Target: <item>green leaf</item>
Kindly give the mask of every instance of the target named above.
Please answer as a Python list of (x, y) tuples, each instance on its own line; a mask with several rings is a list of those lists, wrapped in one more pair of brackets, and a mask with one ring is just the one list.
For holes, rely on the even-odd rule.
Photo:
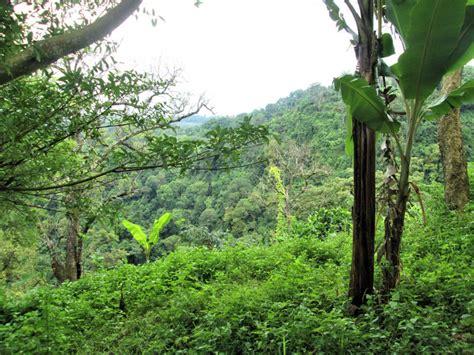
[(474, 80), (470, 80), (460, 87), (452, 92), (448, 95), (443, 97), (435, 103), (429, 107), (427, 112), (424, 116), (428, 119), (436, 119), (441, 117), (445, 115), (454, 109), (460, 108), (464, 104), (470, 103), (474, 103)]
[(380, 42), (381, 48), (381, 57), (384, 58), (392, 55), (395, 54), (395, 50), (392, 37), (389, 33), (384, 33), (381, 38)]
[(346, 75), (334, 80), (335, 89), (341, 92), (344, 103), (348, 106), (352, 117), (357, 120), (366, 124), (372, 129), (384, 133), (390, 133), (399, 129), (399, 123), (390, 121), (386, 113), (384, 103), (377, 93), (374, 87), (369, 85), (365, 79), (356, 77), (352, 75)]
[(453, 52), (452, 52), (448, 61), (449, 63), (449, 72), (455, 71), (461, 68), (474, 58), (474, 6), (467, 6), (464, 23), (457, 41), (457, 45)]
[(155, 245), (158, 242), (160, 233), (163, 228), (168, 224), (172, 217), (171, 213), (168, 212), (164, 214), (157, 220), (155, 220), (154, 224), (153, 229), (149, 237), (149, 242), (151, 246)]
[(327, 8), (330, 17), (336, 24), (338, 31), (344, 30), (352, 36), (354, 42), (358, 42), (358, 37), (356, 33), (352, 30), (345, 20), (339, 8), (335, 3), (333, 0), (323, 0)]
[[(398, 63), (391, 67), (399, 79), (401, 89), (406, 99), (414, 99), (421, 103), (431, 94), (448, 68), (448, 60), (456, 45), (464, 18), (466, 0), (418, 0), (411, 13), (409, 24), (403, 23), (402, 38), (406, 46), (406, 50), (400, 57)], [(403, 20), (399, 16), (398, 21)]]
[(145, 253), (149, 248), (149, 244), (148, 246), (147, 238), (145, 234), (142, 230), (140, 226), (129, 221), (124, 219), (122, 223), (127, 230), (131, 233), (133, 237), (145, 250)]
[(394, 25), (398, 32), (402, 37), (406, 37), (410, 21), (411, 15), (411, 11), (418, 0), (386, 0), (386, 16), (389, 21)]

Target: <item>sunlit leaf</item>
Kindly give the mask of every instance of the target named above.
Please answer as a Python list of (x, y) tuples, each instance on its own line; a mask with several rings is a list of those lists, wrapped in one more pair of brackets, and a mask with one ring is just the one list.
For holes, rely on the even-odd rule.
[(154, 222), (154, 225), (151, 233), (149, 237), (149, 242), (151, 246), (155, 245), (158, 242), (160, 233), (164, 227), (168, 224), (172, 217), (172, 213), (166, 212), (168, 213), (163, 214), (159, 219)]
[(124, 219), (122, 223), (127, 230), (131, 233), (133, 237), (145, 250), (145, 252), (148, 248), (148, 245), (147, 238), (145, 234), (142, 230), (140, 226), (129, 221)]

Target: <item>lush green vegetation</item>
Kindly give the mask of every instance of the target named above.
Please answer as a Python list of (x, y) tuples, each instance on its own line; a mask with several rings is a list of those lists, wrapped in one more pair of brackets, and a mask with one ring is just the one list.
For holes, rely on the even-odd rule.
[(473, 204), (462, 214), (448, 213), (439, 201), (443, 192), (440, 183), (426, 187), (428, 224), (423, 227), (420, 214), (415, 206), (412, 210), (403, 250), (403, 276), (401, 284), (387, 305), (379, 305), (374, 296), (361, 316), (354, 318), (347, 315), (347, 288), (350, 265), (350, 234), (346, 232), (303, 236), (294, 235), (272, 246), (239, 244), (218, 250), (203, 248), (182, 248), (156, 262), (139, 266), (125, 265), (112, 271), (90, 274), (75, 283), (68, 283), (59, 288), (41, 288), (20, 299), (2, 299), (0, 335), (3, 340), (2, 352), (34, 352), (43, 351), (88, 353), (93, 352), (178, 352), (192, 349), (197, 352), (268, 352), (272, 353), (321, 351), (333, 353), (350, 351), (354, 353), (469, 352), (473, 344), (473, 281), (474, 225), (472, 220)]
[[(472, 202), (462, 215), (447, 211), (442, 201), (442, 187), (435, 155), (434, 124), (424, 129), (416, 156), (419, 165), (416, 170), (426, 208), (428, 225), (422, 226), (422, 214), (415, 198), (411, 207), (403, 249), (402, 283), (388, 304), (380, 305), (374, 295), (362, 316), (354, 319), (348, 315), (347, 289), (350, 265), (350, 179), (345, 169), (351, 162), (336, 153), (344, 149), (342, 137), (329, 149), (333, 128), (343, 129), (341, 103), (330, 89), (314, 86), (253, 114), (255, 118), (267, 122), (276, 134), (283, 127), (288, 127), (288, 137), (281, 144), (290, 144), (292, 137), (303, 137), (305, 119), (320, 136), (320, 144), (315, 138), (307, 142), (316, 151), (320, 146), (327, 150), (321, 159), (321, 166), (337, 166), (334, 170), (327, 168), (313, 178), (302, 199), (294, 199), (292, 229), (276, 244), (267, 244), (276, 229), (278, 197), (263, 166), (255, 165), (226, 172), (197, 172), (184, 175), (172, 172), (147, 173), (138, 177), (136, 192), (107, 218), (95, 224), (85, 237), (85, 276), (77, 282), (63, 284), (59, 289), (48, 285), (52, 277), (48, 260), (34, 225), (35, 215), (12, 211), (5, 213), (2, 258), (4, 269), (1, 296), (1, 325), (2, 352), (72, 351), (83, 352), (174, 352), (192, 349), (197, 351), (246, 352), (343, 351), (351, 348), (355, 352), (462, 352), (472, 347), (472, 305), (473, 211)], [(136, 266), (127, 262), (145, 262), (144, 253), (119, 222), (122, 215), (148, 226), (164, 211), (173, 211), (173, 218), (152, 255), (153, 263)], [(463, 110), (467, 146), (472, 148), (472, 112)], [(212, 125), (232, 121), (221, 119), (185, 133), (198, 135)], [(13, 250), (15, 260), (6, 264)], [(321, 119), (310, 119), (320, 113)], [(471, 182), (474, 169), (471, 163)]]
[[(428, 0), (416, 0), (416, 11), (429, 13), (440, 23), (457, 20), (449, 31), (437, 26), (437, 35), (457, 37), (458, 48), (442, 42), (449, 50), (422, 57), (436, 67), (432, 72), (418, 68), (426, 77), (417, 82), (424, 90), (413, 89), (412, 70), (420, 48), (418, 31), (428, 36), (422, 22), (406, 27), (404, 3), (387, 0), (387, 15), (406, 42), (407, 53), (394, 68), (402, 91), (393, 90), (389, 72), (377, 89), (358, 76), (344, 75), (336, 81), (335, 89), (315, 84), (254, 112), (233, 117), (199, 117), (206, 101), (193, 102), (174, 91), (178, 79), (175, 72), (164, 75), (124, 69), (113, 60), (115, 44), (106, 39), (104, 29), (98, 32), (93, 52), (89, 36), (81, 34), (99, 15), (108, 28), (117, 27), (117, 11), (126, 19), (142, 1), (87, 1), (90, 13), (79, 22), (68, 25), (44, 19), (64, 17), (68, 7), (40, 11), (42, 2), (32, 2), (31, 13), (19, 14), (11, 3), (0, 1), (0, 21), (8, 36), (0, 36), (0, 287), (0, 353), (346, 353), (470, 353), (474, 347), (474, 273), (472, 267), (474, 243), (474, 105), (461, 106), (462, 131), (470, 176), (471, 200), (463, 210), (450, 211), (444, 200), (444, 180), (437, 134), (438, 122), (432, 118), (473, 99), (473, 67), (464, 67), (464, 87), (428, 108), (447, 64), (464, 64), (472, 51), (470, 19), (474, 14), (472, 1), (457, 0), (451, 9), (447, 0), (438, 0), (449, 12), (445, 20)], [(362, 118), (371, 127), (386, 134), (376, 137), (382, 151), (376, 165), (377, 217), (375, 241), (375, 283), (356, 305), (347, 295), (354, 264), (354, 181), (354, 128)], [(332, 0), (324, 1), (339, 26), (365, 42), (350, 29)], [(389, 238), (401, 241), (401, 257), (394, 251), (395, 263), (386, 258)], [(78, 36), (75, 49), (65, 48), (55, 40), (68, 32)], [(392, 272), (393, 285), (387, 288), (383, 277), (400, 265), (401, 275)], [(390, 48), (387, 35), (378, 54), (382, 58)], [(70, 10), (82, 10), (83, 3), (70, 0)], [(401, 110), (400, 91), (405, 97), (405, 115)], [(403, 204), (393, 204), (395, 196)], [(432, 50), (438, 42), (429, 41)]]

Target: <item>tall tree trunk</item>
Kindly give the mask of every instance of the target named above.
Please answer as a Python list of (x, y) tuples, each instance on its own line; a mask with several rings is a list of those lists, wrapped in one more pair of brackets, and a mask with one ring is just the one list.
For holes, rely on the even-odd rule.
[[(455, 109), (439, 120), (438, 128), (438, 140), (444, 176), (444, 190), (446, 203), (449, 209), (458, 210), (462, 210), (469, 200), (469, 186), (467, 170), (467, 163), (463, 145), (460, 115), (460, 109)], [(462, 69), (445, 77), (442, 86), (442, 92), (445, 96), (461, 85)]]
[(353, 235), (352, 258), (350, 293), (353, 305), (358, 307), (364, 303), (365, 295), (373, 293), (374, 255), (375, 215), (375, 136), (374, 132), (361, 122), (354, 121), (353, 133), (354, 137), (354, 195), (353, 218)]
[[(374, 258), (375, 208), (375, 132), (363, 123), (353, 119), (354, 159), (354, 195), (353, 218), (353, 236), (352, 259), (350, 286), (349, 294), (352, 299), (352, 304), (357, 310), (365, 301), (365, 296), (373, 292)], [(359, 1), (361, 25), (358, 26), (359, 36), (359, 43), (356, 50), (359, 72), (370, 84), (374, 84), (374, 67), (376, 63), (375, 39), (373, 32), (373, 22), (374, 10), (372, 1)]]

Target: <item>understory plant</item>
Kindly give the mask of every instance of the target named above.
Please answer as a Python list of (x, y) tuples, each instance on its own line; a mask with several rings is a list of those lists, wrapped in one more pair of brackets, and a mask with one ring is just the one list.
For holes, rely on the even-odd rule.
[(153, 228), (151, 232), (147, 238), (147, 236), (139, 225), (133, 223), (125, 219), (121, 222), (124, 226), (132, 235), (135, 240), (141, 245), (144, 250), (146, 260), (147, 264), (149, 261), (152, 248), (158, 243), (160, 234), (164, 227), (168, 224), (172, 217), (171, 213), (167, 212), (154, 222)]

